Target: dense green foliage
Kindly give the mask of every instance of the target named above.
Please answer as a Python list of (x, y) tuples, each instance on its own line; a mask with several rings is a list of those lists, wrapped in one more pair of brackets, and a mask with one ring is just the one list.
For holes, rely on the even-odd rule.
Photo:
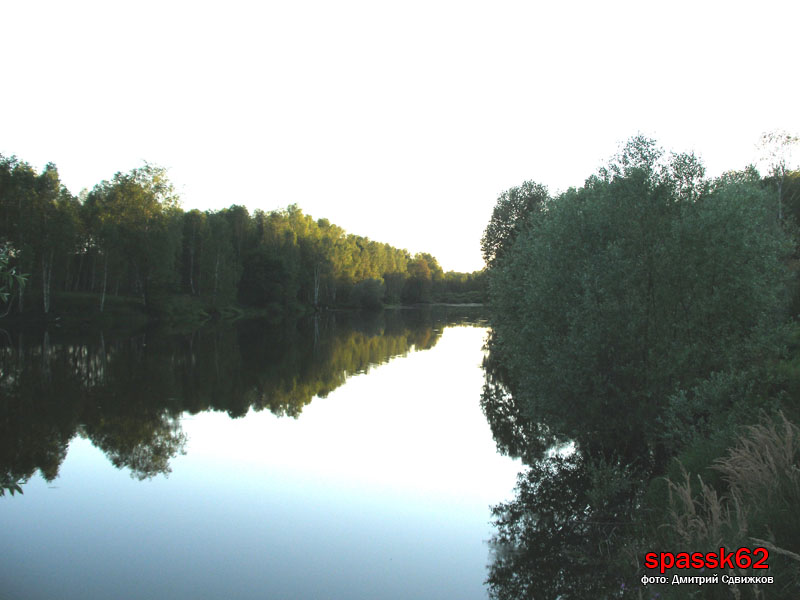
[(10, 257), (8, 247), (4, 246), (0, 246), (0, 302), (7, 304), (17, 288), (24, 286), (25, 282), (25, 277), (17, 273), (15, 268), (9, 266)]
[(530, 216), (536, 213), (541, 209), (548, 198), (548, 192), (546, 188), (534, 182), (526, 181), (521, 186), (512, 188), (500, 195), (494, 208), (492, 216), (481, 240), (482, 253), (487, 266), (492, 267), (510, 251), (516, 238), (525, 226)]
[(545, 211), (532, 214), (527, 229), (522, 232), (492, 278), (492, 298), (495, 314), (496, 345), (518, 386), (518, 397), (536, 413), (580, 409), (600, 412), (587, 418), (624, 414), (632, 410), (654, 411), (675, 390), (687, 388), (712, 372), (723, 370), (743, 355), (756, 327), (776, 324), (786, 300), (784, 261), (791, 247), (770, 213), (767, 195), (758, 181), (705, 183), (700, 167), (688, 156), (676, 156), (661, 169), (655, 149), (640, 142), (628, 149), (614, 168), (547, 203)]
[[(752, 169), (709, 181), (694, 155), (665, 155), (650, 139), (634, 138), (610, 165), (588, 179), (583, 187), (545, 198), (538, 187), (527, 182), (528, 195), (516, 190), (502, 195), (483, 240), (489, 272), (493, 330), (483, 404), (501, 449), (522, 457), (530, 467), (521, 477), (516, 500), (497, 507), (496, 557), (487, 580), (494, 598), (515, 598), (639, 597), (644, 551), (702, 551), (717, 544), (750, 544), (754, 537), (798, 554), (798, 518), (786, 512), (800, 499), (800, 489), (792, 488), (800, 446), (783, 461), (784, 469), (744, 482), (730, 478), (737, 464), (779, 464), (775, 456), (756, 456), (742, 427), (763, 420), (776, 448), (793, 448), (791, 424), (780, 437), (772, 423), (780, 409), (797, 418), (797, 374), (787, 349), (786, 324), (797, 281), (792, 266), (798, 250), (792, 218), (800, 205), (792, 195), (792, 172), (777, 187), (774, 176), (763, 179)], [(796, 566), (776, 551), (774, 575), (783, 577), (782, 598), (796, 597), (800, 580)], [(694, 533), (709, 530), (715, 502), (719, 514), (734, 514), (734, 504), (748, 514), (707, 538)], [(755, 499), (765, 486), (791, 490), (770, 506)], [(680, 597), (697, 589), (660, 589), (659, 594)], [(553, 454), (552, 448), (569, 443), (570, 452)], [(732, 592), (723, 585), (716, 593), (725, 598)], [(686, 485), (681, 469), (691, 472)]]
[[(257, 210), (251, 214), (239, 204), (219, 211), (184, 211), (164, 169), (147, 164), (128, 173), (119, 173), (76, 198), (61, 183), (55, 166), (49, 163), (41, 174), (19, 159), (0, 156), (0, 243), (9, 267), (30, 275), (28, 287), (15, 287), (16, 312), (59, 313), (69, 301), (69, 293), (96, 293), (98, 313), (104, 311), (108, 296), (137, 297), (151, 314), (163, 313), (176, 303), (169, 299), (177, 294), (198, 299), (207, 310), (239, 303), (254, 307), (284, 310), (307, 306), (347, 306), (374, 308), (389, 304), (441, 301), (482, 302), (484, 287), (483, 274), (444, 273), (434, 257), (423, 252), (412, 257), (408, 251), (348, 233), (325, 219), (315, 220), (295, 205), (269, 213)], [(10, 299), (3, 294), (0, 298), (6, 305)]]

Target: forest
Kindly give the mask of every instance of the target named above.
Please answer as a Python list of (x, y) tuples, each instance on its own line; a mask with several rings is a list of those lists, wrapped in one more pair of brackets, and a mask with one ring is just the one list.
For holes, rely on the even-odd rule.
[[(500, 195), (481, 243), (488, 269), (492, 329), (482, 404), (500, 450), (524, 461), (514, 499), (494, 507), (493, 557), (487, 581), (491, 598), (797, 598), (800, 593), (800, 405), (799, 260), (800, 174), (777, 160), (765, 177), (752, 167), (709, 180), (697, 156), (664, 152), (654, 141), (638, 136), (581, 187), (551, 196), (545, 186), (529, 181)], [(646, 553), (717, 552), (721, 549), (762, 548), (769, 554), (769, 573), (739, 564), (714, 570), (669, 569), (665, 586), (647, 577), (665, 575), (645, 564)], [(773, 576), (774, 584), (671, 585), (674, 577), (714, 576)]]
[(295, 313), (327, 307), (379, 308), (384, 305), (442, 302), (481, 302), (486, 288), (483, 273), (443, 272), (435, 257), (425, 252), (416, 254), (348, 232), (323, 218), (315, 220), (295, 205), (271, 213), (235, 205), (219, 211), (184, 210), (165, 169), (147, 163), (126, 173), (120, 173), (76, 197), (61, 183), (56, 165), (48, 164), (40, 173), (19, 158), (0, 156), (0, 265), (3, 275), (0, 313), (50, 315), (77, 311), (83, 316), (139, 306), (151, 316), (219, 314), (234, 306)]

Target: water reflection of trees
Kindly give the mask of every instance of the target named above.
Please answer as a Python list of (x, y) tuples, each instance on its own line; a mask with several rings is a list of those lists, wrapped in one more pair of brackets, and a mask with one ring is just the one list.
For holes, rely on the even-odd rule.
[(548, 412), (543, 409), (537, 416), (525, 414), (514, 400), (512, 386), (490, 341), (484, 364), (485, 380), (481, 403), (500, 453), (521, 458), (526, 467), (519, 475), (515, 498), (493, 508), (495, 532), (490, 543), (493, 557), (487, 579), (490, 596), (498, 599), (619, 597), (630, 584), (628, 574), (637, 568), (635, 554), (626, 546), (636, 535), (635, 513), (646, 491), (646, 484), (659, 467), (658, 451), (645, 438), (639, 415), (632, 412), (613, 420), (600, 418), (590, 410)]
[(143, 479), (170, 472), (170, 460), (183, 451), (186, 439), (180, 425), (181, 414), (214, 410), (239, 418), (251, 410), (268, 410), (277, 415), (297, 418), (313, 398), (324, 398), (350, 376), (413, 351), (431, 348), (438, 340), (445, 325), (474, 319), (461, 313), (402, 310), (366, 316), (347, 313), (329, 313), (302, 321), (278, 323), (252, 322), (209, 327), (181, 335), (152, 331), (117, 336), (95, 331), (65, 334), (57, 331), (11, 332), (0, 344), (0, 480), (7, 491), (39, 471), (48, 482), (56, 478), (70, 442), (76, 435), (89, 439), (116, 467), (129, 469), (133, 477)]

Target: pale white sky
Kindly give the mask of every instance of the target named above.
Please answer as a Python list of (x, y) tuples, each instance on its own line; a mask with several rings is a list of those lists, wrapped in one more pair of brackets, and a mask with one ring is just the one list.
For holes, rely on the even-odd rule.
[(652, 136), (668, 149), (699, 152), (712, 175), (753, 162), (760, 133), (779, 128), (800, 134), (797, 34), (800, 1), (722, 2), (681, 1), (662, 2), (377, 2), (191, 2), (149, 1), (57, 2), (0, 0), (0, 48), (3, 58), (0, 98), (0, 154), (15, 154), (39, 169), (52, 160), (73, 194), (147, 161), (167, 167), (186, 208), (217, 209), (236, 203), (269, 211), (295, 202), (316, 218), (326, 217), (349, 231), (411, 250), (432, 252), (447, 271), (481, 269), (479, 240), (500, 192), (531, 178), (555, 191), (580, 184), (637, 131)]

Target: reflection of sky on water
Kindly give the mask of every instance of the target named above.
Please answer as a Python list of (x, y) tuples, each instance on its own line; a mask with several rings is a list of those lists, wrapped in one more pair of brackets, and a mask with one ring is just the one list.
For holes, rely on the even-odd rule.
[(490, 524), (489, 505), (510, 498), (519, 464), (496, 454), (491, 432), (479, 407), (483, 329), (464, 327), (447, 328), (436, 347), (372, 368), (368, 374), (356, 376), (323, 399), (315, 398), (298, 419), (278, 418), (266, 411), (233, 420), (223, 413), (203, 413), (185, 418), (182, 426), (189, 439), (186, 455), (174, 458), (170, 477), (138, 482), (110, 465), (107, 458), (86, 440), (74, 439), (59, 478), (49, 485), (37, 476), (24, 487), (25, 496), (1, 499), (0, 514), (2, 560), (0, 579), (11, 598), (484, 598)]

